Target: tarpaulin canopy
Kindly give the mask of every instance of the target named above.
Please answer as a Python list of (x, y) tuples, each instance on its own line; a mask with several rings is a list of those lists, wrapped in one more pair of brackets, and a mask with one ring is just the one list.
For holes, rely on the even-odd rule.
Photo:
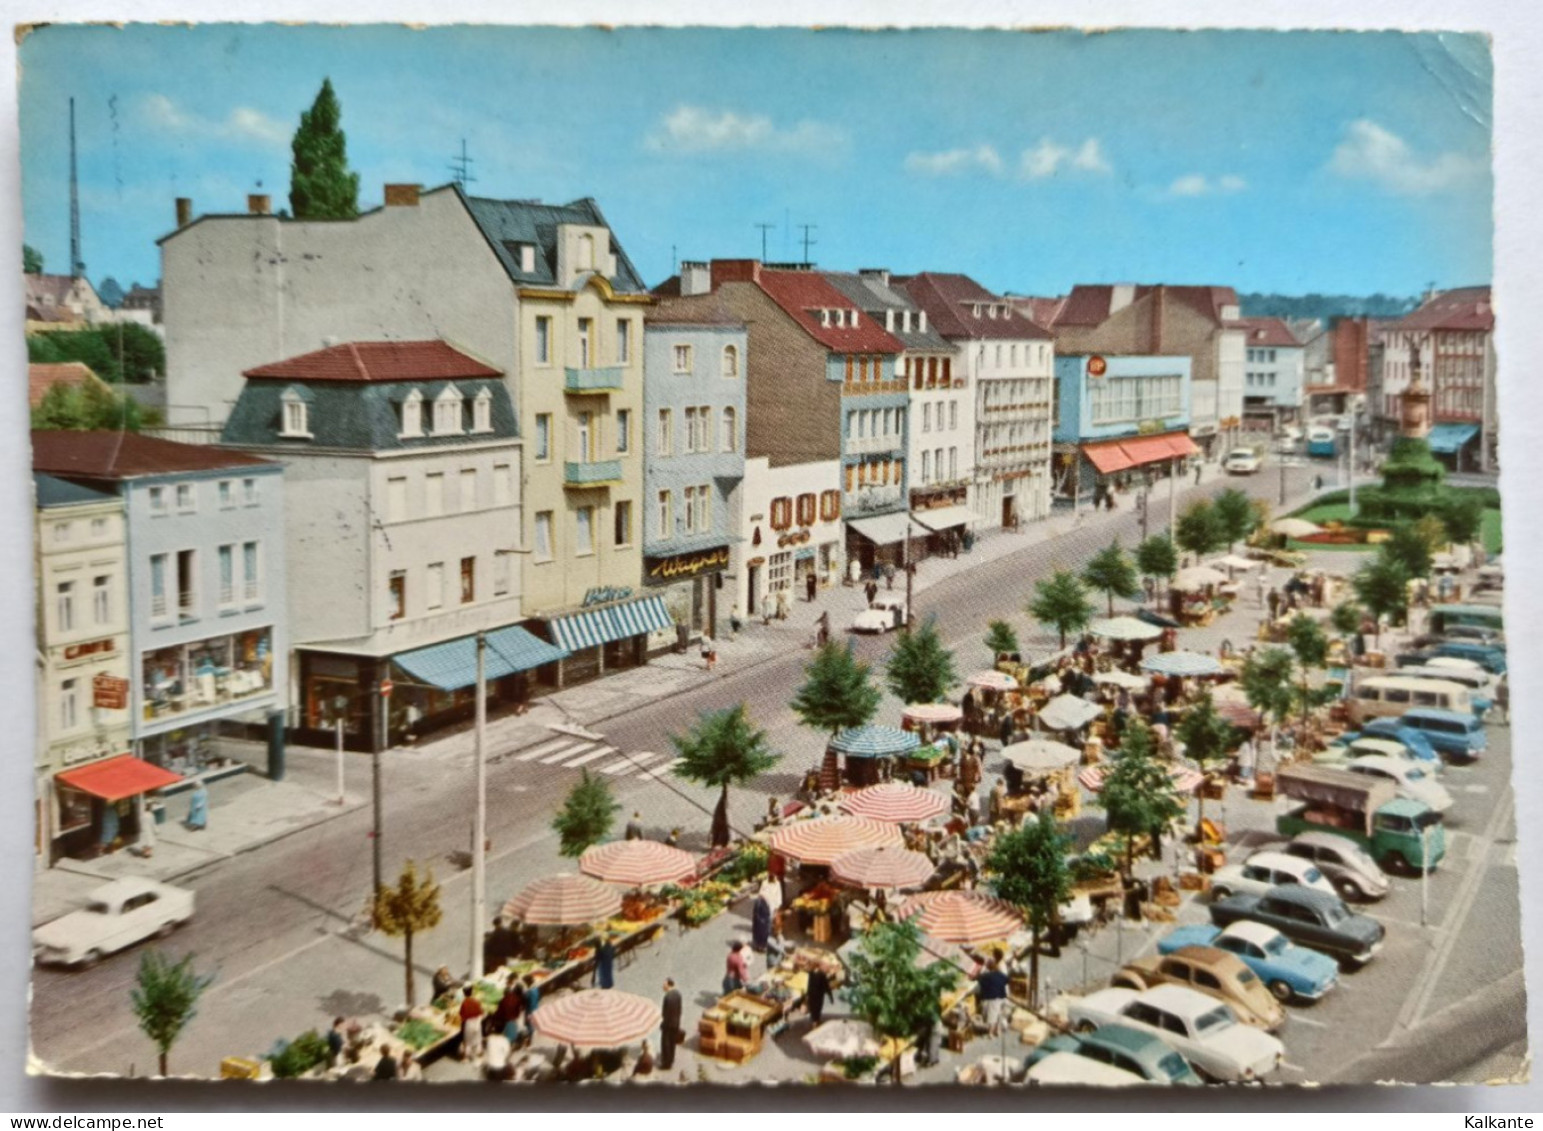
[(1127, 456), (1135, 464), (1139, 465), (1170, 460), (1174, 457), (1174, 453), (1167, 442), (1166, 437), (1161, 435), (1154, 435), (1122, 440), (1121, 445)]
[(1455, 454), (1478, 434), (1479, 426), (1474, 424), (1440, 423), (1433, 426), (1427, 437), (1428, 446), (1433, 453), (1450, 455)]
[(571, 652), (671, 627), (674, 623), (661, 597), (651, 596), (636, 599), (563, 617), (553, 618), (548, 622), (557, 643)]
[(916, 522), (933, 531), (940, 532), (956, 526), (971, 526), (981, 521), (973, 509), (963, 505), (952, 505), (913, 512), (912, 517)]
[(1186, 433), (1168, 433), (1161, 437), (1167, 445), (1173, 457), (1184, 458), (1199, 454), (1200, 450)]
[(86, 766), (58, 773), (56, 780), (72, 788), (110, 802), (115, 802), (180, 782), (183, 776), (166, 770), (131, 755), (125, 754)]
[(860, 727), (849, 728), (838, 733), (829, 743), (830, 748), (849, 756), (864, 757), (891, 757), (917, 749), (920, 745), (920, 739), (917, 734), (897, 728), (878, 725), (868, 725)]
[(908, 529), (913, 536), (926, 537), (931, 531), (913, 521), (905, 511), (871, 517), (848, 519), (848, 527), (877, 546), (890, 545), (906, 540)]
[(1128, 469), (1135, 465), (1117, 440), (1082, 445), (1082, 450), (1085, 456), (1100, 473), (1107, 474)]
[[(393, 656), (393, 662), (414, 680), (445, 690), (456, 690), (476, 685), (476, 641), (474, 636), (466, 636)], [(485, 675), (490, 682), (518, 672), (530, 670), (567, 657), (568, 651), (541, 640), (519, 626), (507, 626), (486, 633)]]

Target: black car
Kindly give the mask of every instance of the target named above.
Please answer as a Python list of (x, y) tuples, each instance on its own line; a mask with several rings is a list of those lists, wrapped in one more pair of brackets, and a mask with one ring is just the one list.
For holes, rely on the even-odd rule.
[(1275, 885), (1261, 895), (1237, 894), (1209, 906), (1213, 924), (1224, 927), (1238, 920), (1251, 920), (1274, 927), (1292, 941), (1333, 956), (1342, 962), (1357, 966), (1367, 963), (1381, 949), (1386, 929), (1374, 919), (1353, 913), (1338, 896), (1296, 885)]

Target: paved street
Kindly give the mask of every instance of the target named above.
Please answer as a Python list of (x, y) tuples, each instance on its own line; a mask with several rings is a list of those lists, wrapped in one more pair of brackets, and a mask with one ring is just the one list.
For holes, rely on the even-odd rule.
[[(1476, 1065), (1492, 1076), (1509, 1064), (1524, 1025), (1509, 728), (1492, 728), (1490, 752), (1476, 767), (1451, 769), (1446, 779), (1456, 799), (1449, 859), (1429, 883), (1428, 926), (1421, 927), (1420, 883), (1405, 879), (1373, 913), (1390, 927), (1385, 952), (1321, 1004), (1294, 1012), (1285, 1032), (1290, 1080), (1467, 1079)], [(799, 603), (788, 626), (749, 627), (741, 650), (726, 641), (719, 673), (709, 681), (692, 672), (696, 656), (678, 657), (558, 696), (570, 720), (592, 729), (548, 730), (516, 751), (496, 742), (489, 777), (489, 915), (528, 880), (573, 866), (559, 858), (548, 820), (583, 769), (611, 780), (627, 816), (636, 809), (653, 836), (681, 826), (686, 847), (701, 849), (714, 796), (671, 775), (669, 736), (698, 712), (745, 701), (785, 758), (776, 771), (734, 795), (733, 821), (748, 831), (771, 795), (787, 797), (823, 748), (820, 739), (797, 725), (786, 703), (801, 678), (803, 622), (811, 626), (816, 612)], [(387, 1011), (402, 1001), (401, 944), (364, 931), (361, 916), (372, 873), (368, 807), (351, 811), (256, 850), (210, 864), (181, 882), (198, 891), (198, 916), (168, 944), (172, 952), (193, 951), (219, 977), (172, 1057), (172, 1070), (213, 1075), (222, 1056), (262, 1054), (278, 1039), (330, 1023), (332, 1015)], [(430, 863), (445, 886), (445, 921), (417, 945), (421, 995), (434, 967), (466, 968), (469, 944), (469, 874), (451, 860), (469, 845), (470, 746), (459, 737), (385, 756), (385, 857), (390, 874), (405, 856)], [(1127, 498), (1118, 512), (1056, 520), (1063, 533), (991, 559), (989, 538), (975, 563), (925, 563), (917, 602), (922, 616), (936, 615), (963, 674), (990, 662), (979, 642), (989, 618), (1012, 618), (1030, 652), (1054, 648), (1021, 611), (1036, 578), (1055, 566), (1074, 566), (1117, 534), (1128, 547), (1139, 537), (1137, 518)], [(133, 950), (78, 974), (44, 970), (36, 974), (32, 1028), (35, 1055), (50, 1067), (70, 1071), (144, 1072), (153, 1065), (153, 1050), (136, 1029), (127, 1003), (138, 957)], [(665, 971), (702, 990), (717, 984), (724, 943), (743, 915), (738, 907), (708, 930), (669, 939), (641, 957), (621, 985), (652, 995)], [(1087, 961), (1093, 975), (1150, 947), (1162, 928), (1107, 930), (1091, 940)], [(1201, 647), (1248, 638), (1258, 616), (1246, 597), (1239, 611), (1185, 641)], [(1082, 982), (1083, 954), (1074, 949), (1047, 967), (1046, 980), (1062, 990)], [(1269, 819), (1234, 796), (1221, 813), (1237, 837)], [(856, 590), (838, 590), (822, 601), (838, 627), (862, 601)], [(326, 775), (331, 753), (294, 749), (296, 774)], [(1262, 476), (1231, 481), (1273, 501), (1278, 481), (1272, 466)], [(1291, 468), (1287, 487), (1294, 501), (1305, 497), (1315, 467)], [(1210, 467), (1201, 488), (1187, 483), (1179, 501), (1229, 484)], [(878, 663), (889, 642), (863, 637), (858, 653)], [(350, 792), (362, 786), (369, 760), (352, 758)], [(779, 648), (752, 646), (758, 634), (782, 634)], [(1166, 514), (1166, 488), (1154, 498), (1154, 527)], [(1180, 921), (1203, 921), (1206, 908), (1190, 903)], [(899, 705), (887, 696), (879, 718), (895, 718)], [(990, 1050), (975, 1047), (946, 1070)], [(1341, 553), (1327, 567), (1354, 568)], [(1437, 1037), (1460, 1029), (1460, 1042)], [(1482, 1027), (1469, 1014), (1484, 1007)]]

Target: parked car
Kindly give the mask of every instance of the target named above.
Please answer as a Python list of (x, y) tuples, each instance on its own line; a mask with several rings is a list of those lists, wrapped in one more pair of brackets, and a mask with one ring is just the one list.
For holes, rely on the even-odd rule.
[(1209, 907), (1212, 923), (1224, 927), (1240, 920), (1248, 920), (1274, 927), (1293, 941), (1331, 955), (1345, 963), (1358, 967), (1370, 961), (1382, 948), (1386, 929), (1374, 919), (1351, 912), (1338, 896), (1295, 885), (1275, 887), (1262, 895), (1239, 893)]
[[(1414, 757), (1427, 764), (1442, 764), (1441, 756), (1424, 733), (1417, 728), (1406, 726), (1396, 718), (1379, 718), (1367, 722), (1361, 727), (1360, 736), (1386, 738), (1401, 743)], [(1342, 741), (1350, 741), (1351, 735), (1342, 736)]]
[(1257, 1080), (1275, 1070), (1284, 1058), (1284, 1046), (1275, 1036), (1241, 1023), (1228, 1005), (1191, 989), (1175, 985), (1163, 985), (1142, 991), (1116, 987), (1098, 991), (1069, 1005), (1069, 1021), (1078, 1031), (1089, 1032), (1111, 1023), (1127, 1026), (1156, 1035), (1180, 1054), (1201, 1074), (1219, 1081)]
[(1261, 466), (1261, 459), (1257, 452), (1247, 448), (1238, 448), (1228, 453), (1223, 462), (1223, 468), (1228, 474), (1243, 475), (1250, 475), (1258, 472)]
[(1304, 832), (1285, 845), (1283, 852), (1313, 861), (1330, 880), (1343, 899), (1359, 901), (1379, 900), (1391, 891), (1391, 883), (1387, 875), (1368, 853), (1347, 838), (1327, 832)]
[(883, 633), (903, 627), (906, 623), (907, 613), (906, 602), (902, 595), (886, 593), (877, 596), (870, 607), (858, 613), (851, 624), (851, 631), (862, 633)]
[(1436, 751), (1447, 757), (1465, 761), (1476, 760), (1487, 748), (1487, 735), (1482, 722), (1469, 711), (1460, 712), (1433, 708), (1418, 708), (1406, 712), (1396, 718), (1399, 724), (1419, 731)]
[(1482, 626), (1453, 624), (1446, 627), (1442, 632), (1423, 635), (1416, 638), (1413, 643), (1416, 648), (1426, 648), (1449, 642), (1465, 642), (1496, 647), (1505, 647), (1505, 638), (1503, 632)]
[(1034, 1070), (1047, 1060), (1060, 1056), (1072, 1055), (1108, 1065), (1136, 1076), (1142, 1082), (1163, 1085), (1199, 1085), (1201, 1081), (1188, 1062), (1154, 1034), (1124, 1025), (1112, 1024), (1099, 1027), (1090, 1032), (1059, 1034), (1042, 1043), (1026, 1058), (1030, 1082), (1048, 1082), (1036, 1077)]
[(1024, 1079), (1025, 1083), (1034, 1086), (1124, 1087), (1149, 1083), (1144, 1078), (1108, 1062), (1094, 1059), (1070, 1051), (1053, 1051), (1027, 1069)]
[(165, 937), (194, 914), (194, 893), (149, 879), (127, 878), (113, 881), (89, 893), (87, 906), (36, 928), (33, 933), (34, 957), (41, 963), (71, 966), (89, 966), (108, 955), (153, 936)]
[(1438, 776), (1444, 771), (1445, 765), (1437, 755), (1432, 762), (1415, 757), (1408, 747), (1394, 739), (1345, 735), (1313, 756), (1314, 763), (1345, 768), (1355, 758), (1367, 755), (1378, 755), (1388, 757), (1428, 771)]
[(1452, 808), (1453, 800), (1450, 794), (1427, 770), (1404, 759), (1374, 753), (1359, 755), (1349, 760), (1345, 768), (1354, 773), (1385, 778), (1394, 782), (1398, 795), (1422, 803), (1437, 813), (1444, 814)]
[(1274, 886), (1297, 884), (1333, 894), (1333, 885), (1314, 864), (1301, 858), (1266, 849), (1255, 853), (1242, 864), (1228, 864), (1217, 870), (1213, 877), (1211, 889), (1214, 900), (1222, 900), (1237, 892), (1262, 894)]
[(1286, 1018), (1281, 1005), (1255, 974), (1236, 956), (1225, 950), (1203, 945), (1183, 947), (1175, 952), (1140, 958), (1129, 962), (1112, 976), (1110, 984), (1140, 990), (1163, 984), (1186, 986), (1229, 1004), (1242, 1022), (1270, 1031), (1277, 1030)]
[(1456, 640), (1449, 640), (1427, 648), (1400, 653), (1394, 658), (1399, 667), (1426, 665), (1433, 657), (1448, 657), (1472, 660), (1480, 665), (1486, 671), (1495, 675), (1504, 675), (1507, 670), (1506, 650), (1503, 646)]
[(1233, 954), (1258, 977), (1277, 1001), (1284, 1003), (1291, 1000), (1316, 1001), (1338, 984), (1339, 970), (1335, 960), (1324, 954), (1292, 943), (1276, 929), (1265, 924), (1243, 920), (1222, 928), (1201, 924), (1177, 928), (1158, 943), (1159, 954), (1183, 953), (1195, 947), (1212, 948)]

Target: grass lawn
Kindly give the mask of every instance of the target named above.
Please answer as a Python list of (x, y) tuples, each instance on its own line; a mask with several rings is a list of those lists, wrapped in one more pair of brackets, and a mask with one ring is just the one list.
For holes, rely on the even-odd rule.
[[(1484, 513), (1481, 530), (1481, 536), (1487, 555), (1494, 556), (1501, 553), (1503, 547), (1501, 513), (1499, 509), (1487, 508)], [(1316, 504), (1294, 513), (1293, 517), (1297, 517), (1320, 524), (1336, 521), (1344, 521), (1350, 517), (1350, 509), (1347, 503)], [(1297, 541), (1293, 539), (1287, 543), (1289, 549), (1297, 551), (1337, 551), (1364, 552), (1375, 548), (1367, 544), (1322, 544)]]
[(1293, 517), (1299, 518), (1322, 525), (1332, 521), (1345, 521), (1351, 516), (1350, 506), (1346, 503), (1338, 504), (1318, 504), (1294, 513)]

